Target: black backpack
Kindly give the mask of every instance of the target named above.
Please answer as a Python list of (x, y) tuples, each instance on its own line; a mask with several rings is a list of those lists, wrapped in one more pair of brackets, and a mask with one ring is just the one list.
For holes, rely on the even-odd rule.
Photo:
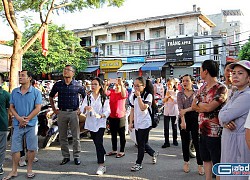
[[(159, 115), (158, 114), (157, 115), (158, 111), (157, 107), (151, 105), (151, 109), (150, 108), (149, 106), (148, 109), (151, 119), (152, 123), (152, 126), (150, 127), (155, 128), (158, 126), (160, 119)], [(146, 92), (143, 97), (143, 99), (144, 101), (147, 97), (149, 93), (147, 92)], [(133, 98), (135, 101), (136, 96), (134, 94)], [(152, 109), (152, 112), (151, 110)]]

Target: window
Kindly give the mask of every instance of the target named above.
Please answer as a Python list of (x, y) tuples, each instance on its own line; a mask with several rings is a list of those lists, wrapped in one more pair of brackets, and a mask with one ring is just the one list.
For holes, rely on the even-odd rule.
[(129, 45), (129, 54), (134, 54), (134, 45)]
[(112, 55), (112, 45), (107, 45), (107, 55)]
[(179, 24), (179, 35), (184, 35), (184, 24)]
[(142, 46), (143, 45), (139, 44), (139, 55), (143, 54), (142, 53)]
[(214, 45), (213, 50), (214, 50), (214, 54), (219, 54), (219, 46), (218, 45)]
[(155, 34), (156, 38), (160, 37), (160, 30), (157, 30)]
[(200, 56), (205, 55), (206, 55), (206, 44), (200, 44), (199, 47), (199, 55), (202, 55)]
[(137, 33), (137, 40), (141, 40), (141, 33)]
[(124, 35), (122, 34), (116, 34), (116, 40), (124, 40)]
[(164, 41), (158, 41), (160, 42), (155, 42), (155, 53), (159, 55), (162, 54), (166, 53), (165, 52), (165, 45)]
[(123, 45), (121, 44), (119, 44), (119, 54), (123, 54)]

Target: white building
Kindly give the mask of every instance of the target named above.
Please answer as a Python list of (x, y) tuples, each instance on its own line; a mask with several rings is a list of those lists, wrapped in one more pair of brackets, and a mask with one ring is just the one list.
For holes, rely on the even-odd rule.
[(10, 58), (13, 52), (13, 48), (12, 47), (0, 44), (0, 72), (9, 72), (10, 68), (10, 64), (11, 62)]
[(99, 24), (94, 24), (93, 27), (82, 29), (74, 29), (75, 35), (82, 38), (81, 45), (89, 49), (93, 54), (93, 58), (88, 60), (89, 67), (82, 72), (92, 75), (97, 75), (100, 73), (106, 78), (115, 78), (119, 76), (129, 79), (139, 76), (152, 77), (162, 77), (167, 78), (171, 76), (177, 77), (187, 73), (195, 75), (199, 74), (199, 68), (202, 62), (207, 59), (214, 59), (222, 66), (226, 61), (225, 37), (220, 34), (212, 34), (213, 30), (217, 25), (205, 15), (194, 4), (193, 11), (176, 14), (152, 17), (110, 24), (107, 22)]

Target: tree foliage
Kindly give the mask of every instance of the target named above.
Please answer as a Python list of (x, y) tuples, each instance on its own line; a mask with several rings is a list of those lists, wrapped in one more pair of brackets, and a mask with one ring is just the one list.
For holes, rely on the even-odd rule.
[(249, 60), (250, 62), (250, 41), (249, 41), (245, 44), (244, 45), (241, 49), (238, 55), (239, 57), (239, 59), (244, 60)]
[[(49, 43), (49, 54), (45, 57), (41, 55), (42, 51), (40, 42), (36, 41), (23, 56), (23, 68), (29, 70), (30, 70), (36, 74), (58, 72), (62, 72), (62, 70), (66, 64), (70, 64), (75, 66), (77, 70), (81, 70), (85, 69), (86, 65), (85, 59), (90, 56), (90, 53), (84, 50), (80, 45), (80, 38), (76, 37), (72, 31), (66, 30), (64, 26), (60, 27), (54, 24), (49, 26), (49, 37), (48, 35)], [(35, 24), (28, 28), (26, 30), (23, 34), (23, 41), (25, 42), (32, 36), (36, 33), (39, 27), (39, 24)]]
[[(37, 38), (40, 37), (45, 27), (50, 23), (51, 19), (52, 13), (60, 14), (60, 12), (68, 13), (72, 13), (72, 12), (84, 10), (84, 8), (101, 8), (104, 4), (108, 4), (108, 6), (115, 6), (119, 7), (123, 4), (124, 0), (2, 0), (2, 3), (0, 5), (0, 15), (6, 20), (13, 31), (14, 37), (13, 49), (13, 53), (11, 57), (10, 78), (10, 92), (18, 85), (18, 73), (21, 62), (22, 57), (31, 46), (32, 44), (36, 42)], [(34, 12), (39, 13), (41, 23), (40, 26), (35, 34), (23, 44), (23, 34), (20, 29), (17, 21), (21, 19), (20, 15), (24, 13), (29, 14), (29, 12)], [(51, 46), (48, 47), (51, 49)], [(35, 59), (38, 57), (34, 57)]]

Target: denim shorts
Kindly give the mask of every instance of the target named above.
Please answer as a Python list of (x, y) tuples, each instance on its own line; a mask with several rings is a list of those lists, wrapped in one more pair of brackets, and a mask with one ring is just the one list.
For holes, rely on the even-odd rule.
[(37, 151), (38, 149), (38, 138), (37, 134), (38, 130), (38, 126), (37, 125), (35, 126), (27, 126), (23, 128), (21, 128), (18, 126), (14, 126), (14, 130), (13, 132), (12, 139), (11, 152), (14, 153), (19, 152), (23, 150), (23, 138), (25, 138), (27, 150), (32, 151)]
[(220, 163), (221, 149), (221, 138), (219, 137), (212, 137), (201, 135), (200, 136), (200, 145), (199, 143), (200, 151), (200, 155), (202, 160), (206, 162), (211, 161), (212, 161), (213, 164)]

